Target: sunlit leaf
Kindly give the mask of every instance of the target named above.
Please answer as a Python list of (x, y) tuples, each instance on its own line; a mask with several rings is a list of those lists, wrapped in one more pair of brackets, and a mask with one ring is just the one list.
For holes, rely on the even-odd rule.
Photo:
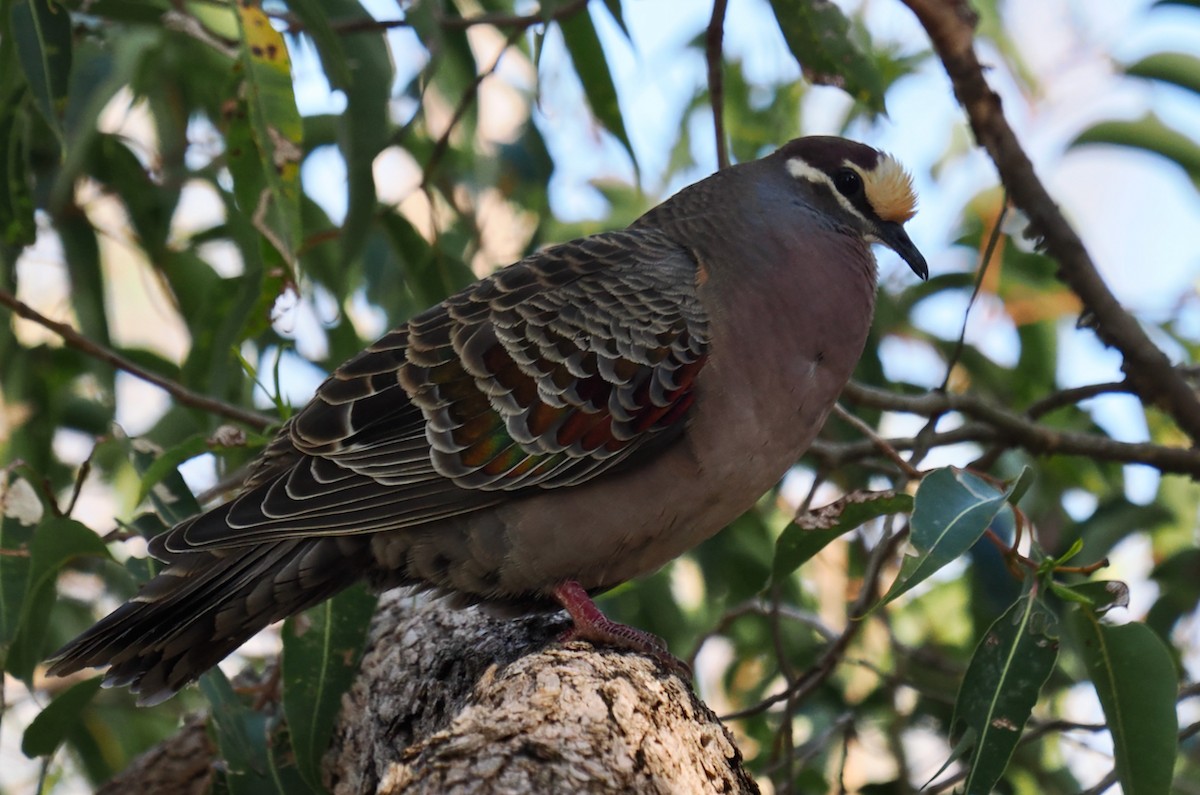
[(1126, 67), (1126, 73), (1133, 76), (1167, 82), (1200, 95), (1200, 58), (1184, 53), (1168, 52), (1152, 54)]
[(911, 542), (919, 554), (905, 559), (899, 576), (880, 604), (886, 604), (924, 580), (948, 563), (964, 553), (981, 538), (1007, 501), (1012, 489), (1001, 490), (971, 473), (953, 468), (944, 468), (931, 473), (923, 479), (915, 497), (911, 526)]
[(245, 78), (245, 101), (256, 146), (262, 166), (267, 192), (245, 210), (261, 216), (276, 238), (270, 241), (290, 265), (293, 261), (301, 239), (299, 166), (302, 153), (302, 126), (292, 85), (290, 57), (282, 35), (273, 28), (267, 15), (259, 7), (239, 2), (237, 15), (242, 68)]
[(772, 578), (776, 583), (793, 572), (836, 538), (880, 516), (911, 512), (913, 505), (913, 496), (892, 491), (876, 492), (855, 492), (825, 506), (798, 515), (792, 524), (777, 539)]
[(586, 10), (570, 15), (559, 21), (568, 51), (582, 85), (589, 104), (595, 116), (622, 144), (637, 168), (637, 161), (626, 130), (609, 64), (590, 15)]
[(850, 23), (839, 7), (829, 0), (771, 0), (772, 9), (789, 48), (809, 80), (814, 83), (839, 86), (856, 100), (877, 113), (884, 112), (884, 83), (875, 63), (856, 44), (850, 34)]
[(1072, 147), (1088, 144), (1109, 144), (1139, 149), (1158, 154), (1178, 164), (1196, 184), (1200, 187), (1200, 142), (1166, 125), (1157, 116), (1150, 114), (1136, 121), (1107, 121), (1098, 123), (1080, 133), (1071, 143)]

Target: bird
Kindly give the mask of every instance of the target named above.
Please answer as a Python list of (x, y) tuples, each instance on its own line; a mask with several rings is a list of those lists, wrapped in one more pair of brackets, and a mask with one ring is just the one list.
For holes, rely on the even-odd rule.
[(812, 443), (862, 354), (872, 320), (877, 283), (876, 242), (894, 250), (922, 280), (929, 268), (903, 227), (917, 210), (911, 177), (893, 156), (839, 136), (811, 136), (794, 139), (760, 159), (732, 165), (688, 186), (623, 228), (547, 247), (476, 282), (390, 331), (335, 370), (268, 444), (235, 497), (150, 539), (149, 553), (165, 565), (135, 596), (54, 654), (46, 671), (57, 676), (106, 665), (105, 686), (128, 686), (142, 705), (158, 704), (195, 680), (262, 628), (321, 602), (363, 578), (377, 590), (411, 585), (450, 599), (455, 606), (479, 605), (513, 614), (565, 609), (573, 621), (563, 638), (649, 651), (662, 648), (657, 637), (606, 618), (591, 598), (661, 567), (726, 526), (775, 485)]

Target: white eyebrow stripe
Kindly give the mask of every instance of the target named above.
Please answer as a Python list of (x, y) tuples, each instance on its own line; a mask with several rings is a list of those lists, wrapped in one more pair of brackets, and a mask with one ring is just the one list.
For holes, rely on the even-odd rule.
[[(859, 210), (837, 189), (830, 176), (823, 171), (812, 166), (798, 156), (786, 160), (786, 166), (790, 175), (797, 179), (804, 179), (813, 183), (822, 183), (828, 186), (832, 194), (843, 208), (854, 216), (865, 222), (869, 223)], [(860, 169), (847, 162), (847, 166), (852, 168), (862, 176)]]

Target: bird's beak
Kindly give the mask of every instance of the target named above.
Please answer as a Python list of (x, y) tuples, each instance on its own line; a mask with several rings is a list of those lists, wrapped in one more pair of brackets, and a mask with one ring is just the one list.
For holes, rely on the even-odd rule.
[(914, 272), (923, 280), (928, 278), (929, 270), (925, 259), (912, 242), (901, 224), (894, 222), (883, 222), (878, 225), (878, 240), (893, 250), (903, 258)]

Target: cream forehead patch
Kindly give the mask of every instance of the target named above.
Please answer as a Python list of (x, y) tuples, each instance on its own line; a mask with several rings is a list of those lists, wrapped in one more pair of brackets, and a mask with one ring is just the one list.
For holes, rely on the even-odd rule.
[(888, 222), (903, 223), (912, 218), (916, 211), (917, 200), (913, 189), (912, 178), (899, 162), (889, 155), (881, 154), (879, 162), (872, 171), (864, 171), (847, 161), (846, 165), (858, 171), (863, 179), (866, 196), (872, 208), (881, 219)]

